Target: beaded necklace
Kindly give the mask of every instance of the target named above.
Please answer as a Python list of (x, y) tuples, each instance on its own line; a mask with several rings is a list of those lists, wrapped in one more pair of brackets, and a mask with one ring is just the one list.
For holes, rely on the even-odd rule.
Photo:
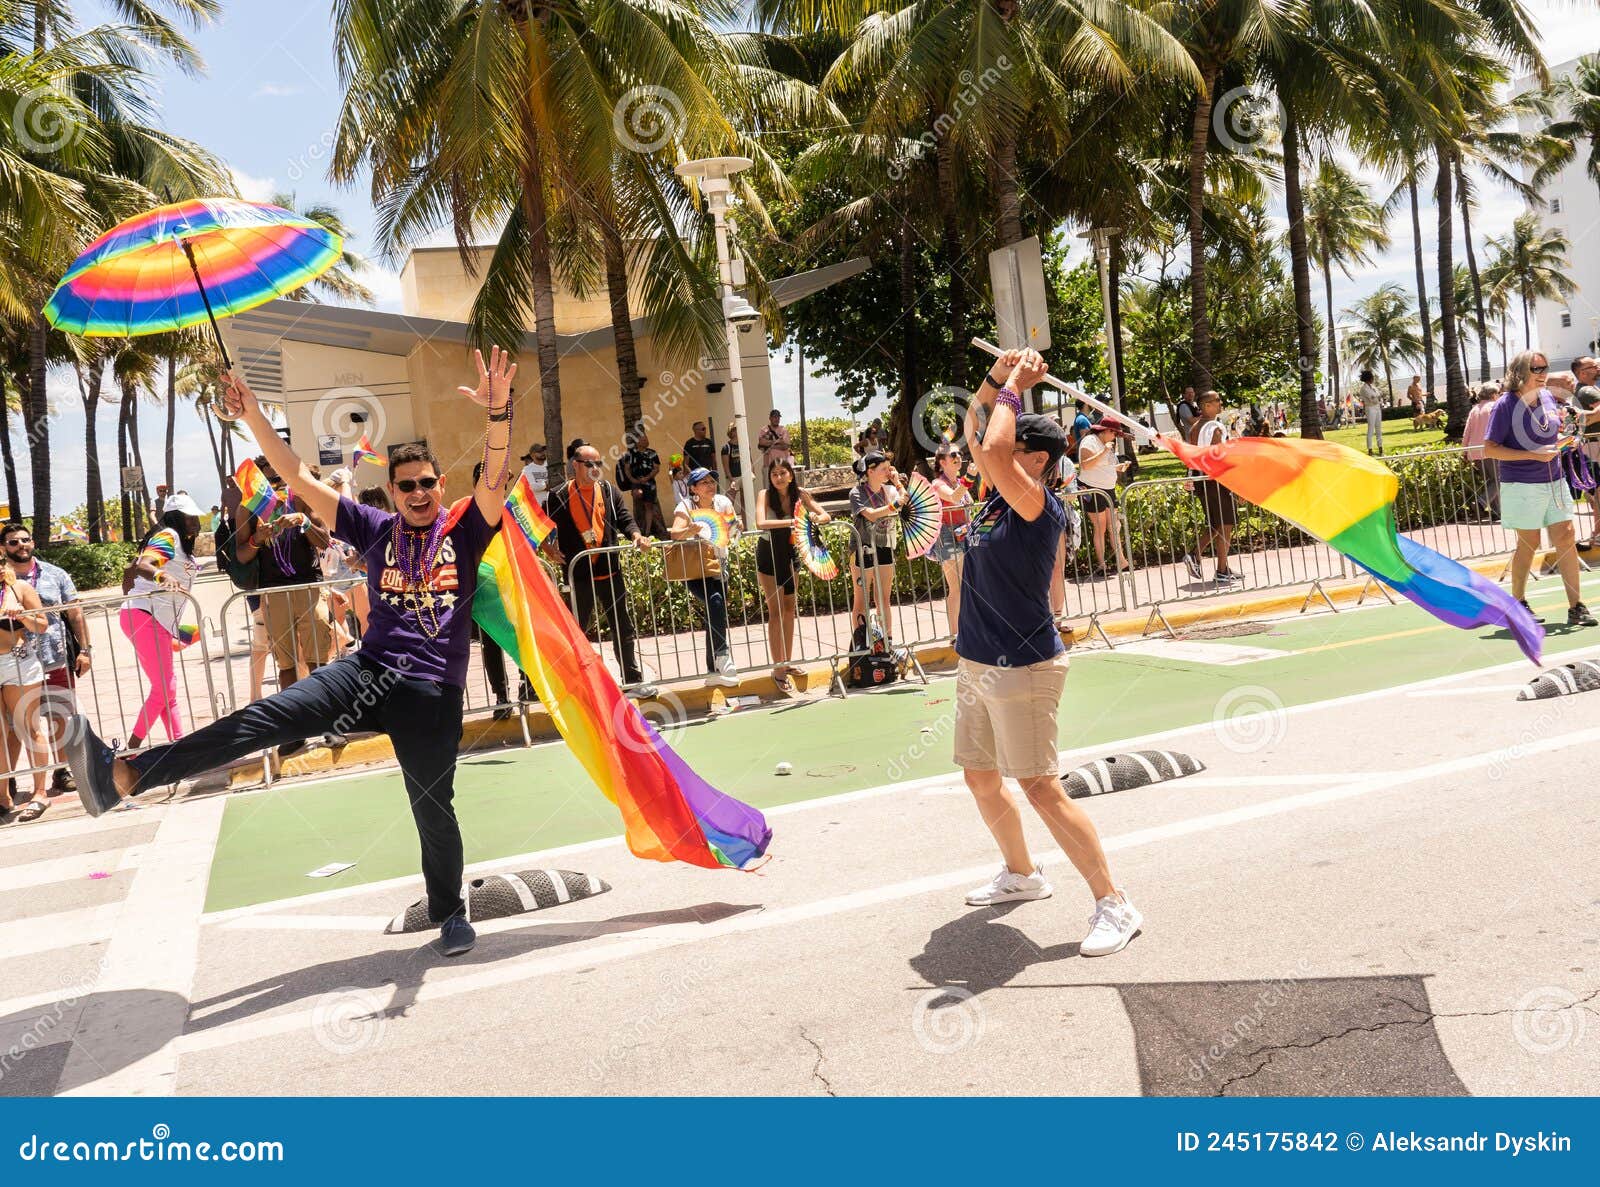
[(431, 640), (437, 638), (441, 631), (433, 595), (425, 590), (444, 536), (445, 510), (441, 507), (435, 520), (425, 532), (413, 532), (403, 529), (403, 514), (397, 513), (394, 521), (392, 543), (397, 565), (403, 580), (403, 593), (407, 600), (407, 608), (416, 615), (419, 630)]

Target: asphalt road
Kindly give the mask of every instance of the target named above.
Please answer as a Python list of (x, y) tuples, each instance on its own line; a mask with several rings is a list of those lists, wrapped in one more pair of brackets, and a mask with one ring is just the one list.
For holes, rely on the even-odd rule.
[[(1095, 739), (1067, 762), (1154, 745), (1200, 758), (1203, 774), (1090, 800), (1118, 877), (1146, 915), (1145, 931), (1124, 953), (1096, 961), (1076, 955), (1092, 902), (1041, 827), (1032, 830), (1057, 889), (1054, 899), (1002, 909), (966, 909), (960, 895), (996, 868), (992, 846), (947, 759), (948, 686), (789, 711), (807, 726), (781, 742), (805, 764), (841, 744), (842, 728), (929, 727), (927, 754), (906, 759), (912, 741), (806, 783), (751, 783), (775, 824), (774, 860), (753, 876), (642, 863), (606, 834), (604, 814), (556, 805), (508, 836), (494, 805), (560, 755), (517, 755), (462, 773), (470, 859), (486, 869), (578, 869), (611, 884), (608, 894), (483, 924), (473, 954), (447, 962), (425, 937), (381, 935), (383, 924), (417, 895), (417, 880), (368, 835), (398, 806), (381, 779), (343, 780), (259, 797), (208, 798), (0, 832), (0, 1094), (627, 1094), (1505, 1094), (1590, 1092), (1600, 1069), (1597, 824), (1585, 759), (1600, 742), (1600, 697), (1518, 703), (1515, 690), (1534, 673), (1499, 642), (1429, 629), (1407, 609), (1382, 609), (1292, 621), (1256, 636), (1144, 648), (1075, 660), (1062, 735)], [(760, 712), (682, 731), (683, 752), (725, 780), (769, 757), (785, 715)], [(326, 882), (305, 878), (318, 854), (345, 854), (356, 870)], [(1568, 655), (1600, 656), (1599, 631), (1551, 640)]]

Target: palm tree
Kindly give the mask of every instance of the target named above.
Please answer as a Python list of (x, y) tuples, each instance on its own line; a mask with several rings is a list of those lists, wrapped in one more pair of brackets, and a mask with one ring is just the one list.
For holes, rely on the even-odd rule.
[(1240, 84), (1264, 47), (1297, 38), (1308, 24), (1303, 6), (1296, 4), (1282, 5), (1266, 0), (1183, 0), (1172, 6), (1168, 25), (1189, 52), (1197, 73), (1188, 105), (1188, 209), (1192, 382), (1199, 392), (1212, 387), (1212, 340), (1205, 261), (1207, 163), (1213, 135), (1213, 112), (1224, 80), (1235, 84), (1229, 95), (1242, 95)]
[(1348, 278), (1351, 264), (1370, 265), (1373, 252), (1387, 249), (1390, 240), (1386, 227), (1387, 218), (1382, 206), (1372, 198), (1355, 174), (1331, 157), (1322, 157), (1306, 197), (1306, 223), (1311, 251), (1324, 275), (1327, 316), (1328, 368), (1335, 406), (1341, 395), (1336, 325), (1333, 304), (1332, 269), (1336, 265)]
[[(18, 255), (32, 278), (28, 318), (29, 378), (24, 407), (32, 467), (34, 533), (47, 540), (52, 527), (47, 378), (50, 338), (41, 310), (51, 282), (71, 260), (74, 249), (119, 219), (156, 202), (155, 193), (165, 189), (185, 197), (199, 174), (214, 178), (226, 172), (195, 146), (150, 125), (142, 51), (149, 51), (189, 73), (198, 73), (202, 62), (179, 28), (203, 26), (218, 10), (218, 0), (111, 0), (107, 6), (121, 22), (77, 32), (70, 0), (33, 0), (31, 29), (20, 20), (23, 5), (9, 0), (0, 14), (0, 40), (23, 28), (32, 38), (27, 46), (6, 43), (0, 56), (25, 54), (50, 76), (48, 87), (31, 95), (38, 106), (66, 113), (66, 135), (43, 140), (33, 136), (25, 156), (36, 173), (52, 174), (55, 193), (71, 195), (75, 216), (65, 223), (55, 218), (57, 235), (28, 234)], [(16, 225), (16, 215), (0, 214), (0, 224)]]
[(1419, 324), (1408, 295), (1400, 285), (1389, 282), (1346, 309), (1343, 316), (1351, 320), (1344, 333), (1345, 352), (1354, 366), (1365, 368), (1381, 366), (1388, 395), (1393, 398), (1392, 368), (1394, 363), (1418, 359), (1424, 350)]
[[(348, 184), (370, 167), (372, 197), (379, 211), (378, 241), (385, 251), (396, 252), (412, 238), (449, 224), (464, 255), (477, 234), (500, 228), (471, 317), (477, 338), (515, 344), (532, 321), (547, 441), (564, 440), (554, 311), (553, 222), (576, 216), (578, 200), (609, 183), (618, 121), (613, 96), (642, 97), (671, 127), (665, 138), (633, 138), (653, 153), (669, 142), (684, 156), (741, 152), (757, 161), (756, 178), (741, 173), (736, 191), (759, 210), (755, 180), (779, 175), (775, 163), (756, 138), (741, 135), (729, 114), (743, 66), (700, 8), (686, 0), (652, 2), (585, 0), (561, 6), (535, 6), (524, 0), (490, 0), (468, 5), (417, 4), (397, 15), (392, 0), (338, 0), (334, 8), (336, 62), (344, 91), (331, 174)], [(562, 470), (558, 451), (551, 466), (553, 482)]]
[(1561, 145), (1551, 156), (1544, 171), (1534, 177), (1537, 185), (1576, 158), (1580, 144), (1586, 144), (1584, 166), (1588, 177), (1600, 187), (1600, 54), (1589, 54), (1578, 59), (1573, 70), (1555, 81), (1551, 88), (1551, 101), (1565, 113), (1545, 127), (1545, 134)]
[(1529, 212), (1515, 218), (1510, 235), (1488, 238), (1487, 245), (1494, 254), (1484, 276), (1492, 289), (1507, 296), (1515, 294), (1521, 301), (1525, 348), (1532, 349), (1530, 308), (1539, 299), (1566, 299), (1576, 290), (1570, 278), (1569, 243), (1564, 233), (1542, 227), (1536, 214)]
[(280, 192), (271, 197), (271, 203), (294, 212), (341, 237), (344, 247), (338, 262), (310, 283), (285, 295), (285, 299), (306, 302), (319, 302), (325, 299), (348, 303), (372, 304), (375, 298), (371, 290), (361, 283), (357, 276), (369, 269), (368, 261), (349, 247), (352, 234), (341, 212), (329, 203), (314, 203), (300, 208), (294, 193)]

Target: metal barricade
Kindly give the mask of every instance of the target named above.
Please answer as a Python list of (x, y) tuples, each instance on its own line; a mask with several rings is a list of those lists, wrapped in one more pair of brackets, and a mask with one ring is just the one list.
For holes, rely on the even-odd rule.
[(1130, 609), (1131, 565), (1126, 528), (1120, 514), (1105, 493), (1083, 488), (1058, 493), (1068, 516), (1063, 552), (1063, 595), (1061, 607), (1052, 606), (1063, 625), (1080, 618), (1086, 619), (1086, 633), (1098, 636), (1108, 647), (1112, 644), (1100, 621), (1108, 613)]
[(1210, 478), (1171, 478), (1134, 482), (1122, 492), (1120, 518), (1129, 546), (1134, 605), (1151, 609), (1146, 629), (1159, 622), (1171, 633), (1161, 609), (1164, 605), (1243, 592), (1253, 592), (1311, 584), (1306, 604), (1319, 595), (1331, 607), (1322, 583), (1351, 575), (1340, 553), (1267, 510), (1239, 499)]
[[(359, 650), (362, 619), (371, 613), (365, 605), (369, 592), (363, 577), (351, 577), (233, 593), (227, 598), (218, 614), (217, 629), (221, 636), (227, 711), (235, 710), (278, 689), (287, 670), (302, 678), (313, 668)], [(464, 712), (469, 715), (491, 713), (499, 720), (517, 715), (534, 697), (524, 678), (519, 680), (514, 661), (508, 664), (500, 648), (473, 628), (476, 645), (471, 649), (464, 691)], [(524, 744), (532, 744), (525, 721), (521, 722)]]
[(1455, 560), (1483, 559), (1511, 551), (1516, 543), (1515, 533), (1500, 526), (1497, 463), (1491, 460), (1475, 461), (1467, 457), (1467, 451), (1458, 447), (1387, 455), (1384, 460), (1400, 481), (1395, 506), (1397, 528), (1417, 542)]
[[(121, 614), (128, 597), (116, 594), (46, 607), (42, 612), (71, 632), (72, 611), (81, 613), (92, 651), (87, 652), (88, 670), (65, 677), (61, 665), (45, 673), (39, 635), (31, 631), (1, 664), (10, 682), (0, 688), (0, 755), (6, 764), (2, 776), (18, 782), (12, 799), (19, 805), (47, 790), (50, 772), (65, 765), (60, 748), (66, 721), (74, 713), (84, 714), (98, 735), (114, 743), (130, 741), (142, 728), (142, 742), (170, 741), (209, 723), (216, 716), (210, 650), (203, 628), (195, 642), (180, 650), (158, 625)], [(191, 593), (172, 589), (165, 593), (187, 602), (196, 625), (201, 622), (200, 606)], [(125, 628), (158, 632), (140, 640), (144, 647), (142, 656)]]

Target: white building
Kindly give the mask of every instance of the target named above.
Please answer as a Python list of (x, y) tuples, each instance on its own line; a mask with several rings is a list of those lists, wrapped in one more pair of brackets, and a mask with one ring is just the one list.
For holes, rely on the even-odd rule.
[[(1545, 227), (1563, 232), (1569, 243), (1570, 276), (1577, 288), (1566, 301), (1539, 300), (1534, 315), (1534, 336), (1539, 348), (1549, 356), (1553, 369), (1565, 369), (1574, 357), (1596, 353), (1595, 341), (1600, 338), (1600, 219), (1600, 186), (1586, 173), (1587, 142), (1580, 142), (1571, 162), (1542, 190), (1548, 206), (1538, 212)], [(1507, 322), (1512, 353), (1522, 338), (1520, 302), (1513, 300)], [(1552, 79), (1572, 73), (1577, 58), (1549, 68)], [(1525, 133), (1539, 130), (1545, 120), (1522, 118), (1519, 129)], [(1516, 84), (1519, 93), (1535, 88), (1533, 78), (1524, 78)]]

